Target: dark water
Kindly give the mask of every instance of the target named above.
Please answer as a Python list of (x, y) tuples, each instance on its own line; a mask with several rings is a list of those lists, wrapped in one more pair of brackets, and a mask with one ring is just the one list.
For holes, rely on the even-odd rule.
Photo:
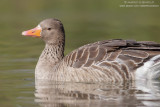
[[(119, 6), (128, 0), (94, 0), (90, 1), (82, 0), (77, 1), (73, 0), (13, 0), (15, 1), (7, 0), (1, 0), (0, 3), (0, 71), (0, 107), (40, 107), (38, 106), (47, 107), (70, 107), (74, 106), (81, 107), (90, 107), (123, 106), (121, 107), (130, 106), (149, 106), (151, 107), (160, 105), (160, 81), (140, 81), (116, 84), (102, 83), (71, 83), (48, 81), (37, 81), (35, 84), (34, 75), (34, 69), (38, 58), (45, 44), (39, 39), (20, 36), (22, 31), (35, 27), (42, 20), (46, 18), (55, 17), (61, 20), (64, 25), (66, 33), (66, 46), (65, 54), (82, 45), (92, 42), (102, 40), (119, 38), (126, 39), (144, 40), (160, 42), (160, 19), (160, 7), (127, 7), (123, 8)], [(159, 0), (153, 0), (156, 5), (160, 5)]]

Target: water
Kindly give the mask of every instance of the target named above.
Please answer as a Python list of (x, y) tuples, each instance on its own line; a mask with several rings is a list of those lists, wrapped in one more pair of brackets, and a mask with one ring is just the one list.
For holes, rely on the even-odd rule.
[[(119, 38), (126, 39), (147, 40), (160, 42), (160, 38), (159, 33), (160, 25), (159, 21), (160, 17), (160, 13), (159, 8), (120, 8), (119, 5), (125, 2), (122, 0), (97, 0), (90, 1), (82, 0), (78, 1), (72, 0), (57, 0), (59, 1), (51, 0), (13, 0), (15, 1), (7, 0), (1, 0), (0, 5), (0, 45), (0, 107), (55, 107), (70, 107), (74, 106), (83, 107), (90, 107), (123, 106), (121, 107), (130, 106), (159, 106), (160, 98), (160, 81), (137, 81), (133, 82), (112, 84), (108, 83), (72, 83), (49, 81), (41, 81), (39, 82), (34, 80), (34, 69), (40, 54), (45, 44), (39, 39), (25, 37), (21, 36), (21, 32), (35, 27), (40, 21), (46, 18), (55, 17), (62, 20), (66, 33), (66, 42), (65, 55), (78, 47), (88, 43), (100, 40), (114, 39)], [(153, 0), (155, 4), (159, 4), (158, 0)]]

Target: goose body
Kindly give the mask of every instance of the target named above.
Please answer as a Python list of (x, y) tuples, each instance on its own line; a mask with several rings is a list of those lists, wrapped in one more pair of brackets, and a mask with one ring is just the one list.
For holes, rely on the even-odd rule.
[(50, 18), (52, 19), (47, 19), (41, 22), (36, 28), (21, 33), (26, 36), (30, 36), (39, 37), (43, 39), (46, 44), (45, 47), (40, 56), (35, 70), (35, 79), (46, 79), (58, 81), (63, 81), (86, 82), (106, 82), (104, 81), (111, 82), (121, 82), (129, 80), (144, 79), (152, 79), (157, 78), (157, 75), (160, 75), (160, 44), (154, 42), (148, 41), (144, 41), (124, 40), (120, 39), (99, 41), (94, 43), (87, 44), (73, 51), (69, 54), (65, 56), (64, 55), (65, 36), (64, 29), (62, 24), (59, 20)]

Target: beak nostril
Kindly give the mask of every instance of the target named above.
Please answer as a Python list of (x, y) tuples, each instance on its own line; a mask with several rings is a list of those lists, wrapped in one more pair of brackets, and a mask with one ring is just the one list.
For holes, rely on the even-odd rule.
[(35, 33), (35, 31), (32, 31), (32, 33)]

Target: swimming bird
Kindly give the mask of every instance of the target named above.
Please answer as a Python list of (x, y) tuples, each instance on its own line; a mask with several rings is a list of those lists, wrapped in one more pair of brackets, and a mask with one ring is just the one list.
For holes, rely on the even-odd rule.
[(49, 18), (42, 21), (38, 24), (38, 26), (33, 29), (21, 32), (25, 36), (37, 37), (41, 38), (45, 43), (45, 47), (40, 56), (37, 64), (35, 70), (35, 79), (42, 79), (60, 81), (86, 82), (119, 82), (141, 79), (153, 79), (160, 75), (160, 44), (150, 41), (143, 41), (127, 40), (117, 39), (100, 41), (82, 46), (79, 48), (74, 50), (70, 53), (64, 57), (65, 37), (65, 33), (63, 25), (61, 21), (57, 19), (53, 18)]

